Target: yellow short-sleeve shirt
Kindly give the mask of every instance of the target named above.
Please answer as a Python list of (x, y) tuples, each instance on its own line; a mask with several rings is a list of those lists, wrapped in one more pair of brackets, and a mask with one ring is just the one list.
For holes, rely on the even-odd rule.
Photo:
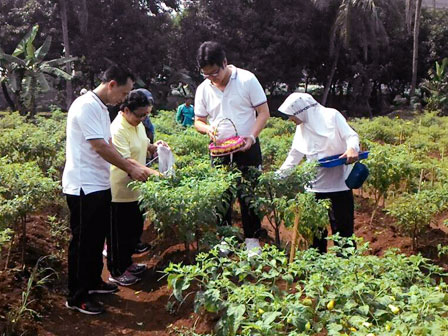
[[(121, 112), (120, 112), (111, 124), (111, 132), (113, 145), (124, 158), (130, 158), (135, 160), (144, 165), (146, 161), (147, 150), (149, 142), (145, 130), (144, 126), (141, 122), (138, 126), (132, 126), (123, 116)], [(110, 174), (112, 197), (112, 202), (133, 202), (138, 200), (139, 192), (128, 187), (128, 185), (132, 180), (126, 172), (115, 166), (111, 165)]]

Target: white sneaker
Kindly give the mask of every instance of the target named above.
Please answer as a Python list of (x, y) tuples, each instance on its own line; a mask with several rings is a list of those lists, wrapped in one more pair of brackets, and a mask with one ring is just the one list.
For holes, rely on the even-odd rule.
[(221, 241), (218, 245), (219, 255), (221, 257), (227, 257), (230, 253), (231, 252), (229, 248), (229, 244), (225, 241)]
[(103, 249), (102, 254), (106, 259), (107, 257), (107, 245), (105, 244)]
[(249, 257), (253, 257), (261, 254), (261, 247), (259, 241), (259, 239), (255, 238), (247, 238), (245, 239), (246, 247), (247, 252), (248, 250), (248, 255)]

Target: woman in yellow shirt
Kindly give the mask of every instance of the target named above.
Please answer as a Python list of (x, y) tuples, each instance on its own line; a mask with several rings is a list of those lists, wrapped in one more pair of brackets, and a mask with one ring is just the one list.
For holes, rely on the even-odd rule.
[[(107, 257), (110, 274), (109, 281), (124, 286), (129, 286), (140, 280), (139, 275), (146, 271), (146, 265), (133, 263), (132, 257), (141, 234), (144, 222), (143, 215), (138, 203), (139, 192), (128, 187), (131, 178), (126, 172), (112, 165), (111, 168), (112, 214), (112, 219)], [(112, 142), (123, 157), (133, 163), (144, 167), (148, 170), (148, 174), (158, 175), (159, 173), (155, 170), (145, 167), (146, 158), (148, 153), (155, 153), (158, 145), (167, 145), (160, 141), (153, 145), (147, 136), (142, 122), (150, 112), (150, 103), (142, 90), (132, 90), (121, 106), (121, 110), (111, 125)]]

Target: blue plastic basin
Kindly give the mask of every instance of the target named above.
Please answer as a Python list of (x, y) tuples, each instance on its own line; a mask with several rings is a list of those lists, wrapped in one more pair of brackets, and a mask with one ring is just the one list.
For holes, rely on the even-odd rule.
[[(329, 168), (346, 164), (346, 158), (339, 158), (342, 154), (343, 153), (323, 158), (317, 161), (321, 167), (324, 167)], [(368, 151), (364, 151), (359, 153), (359, 160), (367, 158), (369, 153)]]

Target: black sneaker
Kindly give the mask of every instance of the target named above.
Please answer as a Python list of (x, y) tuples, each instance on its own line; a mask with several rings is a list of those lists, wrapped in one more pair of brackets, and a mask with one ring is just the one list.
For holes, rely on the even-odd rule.
[(75, 304), (76, 303), (69, 303), (69, 301), (66, 301), (65, 306), (70, 309), (79, 311), (79, 312), (90, 315), (97, 315), (103, 313), (105, 310), (102, 304), (99, 303), (89, 298), (89, 299), (86, 300)]
[(140, 242), (138, 242), (134, 252), (134, 254), (139, 254), (148, 251), (150, 249), (150, 245), (146, 243)]
[(107, 283), (103, 281), (101, 283), (88, 291), (88, 294), (108, 294), (117, 292), (119, 290), (118, 286), (112, 283)]
[(144, 264), (133, 263), (130, 267), (127, 268), (127, 272), (128, 271), (135, 276), (139, 276), (140, 275), (147, 270), (147, 266)]

